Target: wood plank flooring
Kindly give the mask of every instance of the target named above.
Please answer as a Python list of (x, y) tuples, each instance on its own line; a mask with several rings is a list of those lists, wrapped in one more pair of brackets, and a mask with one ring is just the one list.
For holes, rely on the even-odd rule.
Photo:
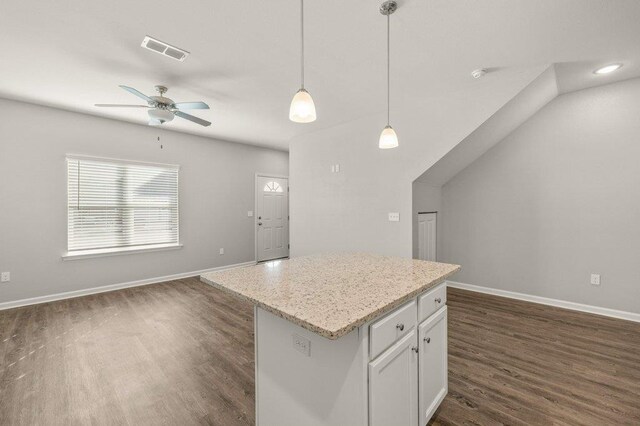
[[(191, 278), (0, 312), (0, 425), (249, 425), (254, 424), (253, 307)], [(430, 425), (562, 425), (640, 425), (640, 324), (622, 321), (449, 288), (449, 393)]]
[(449, 288), (448, 293), (449, 319), (449, 392), (430, 424), (435, 425), (607, 425), (640, 425), (640, 324), (536, 304)]

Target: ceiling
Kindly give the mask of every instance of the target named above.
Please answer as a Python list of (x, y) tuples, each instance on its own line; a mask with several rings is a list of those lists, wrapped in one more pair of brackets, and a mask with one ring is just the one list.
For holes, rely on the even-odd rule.
[[(306, 1), (306, 86), (316, 102), (318, 121), (307, 126), (288, 121), (289, 101), (299, 87), (299, 4), (298, 0), (190, 1), (141, 0), (104, 2), (80, 0), (3, 0), (0, 10), (0, 49), (4, 56), (0, 71), (0, 96), (144, 124), (148, 122), (145, 110), (98, 109), (93, 103), (138, 103), (138, 99), (117, 87), (122, 83), (152, 95), (154, 84), (168, 85), (168, 96), (176, 101), (206, 101), (212, 109), (192, 113), (213, 122), (207, 129), (179, 119), (164, 125), (178, 131), (287, 150), (289, 141), (296, 136), (379, 113), (385, 110), (385, 20), (378, 12), (379, 1), (368, 0), (330, 1)], [(494, 82), (503, 75), (555, 63), (561, 93), (640, 74), (640, 32), (637, 25), (640, 15), (640, 3), (636, 0), (536, 0), (399, 0), (400, 8), (392, 17), (392, 108), (410, 108), (426, 99), (471, 94), (486, 79), (473, 80), (468, 73), (475, 68), (489, 67)], [(192, 52), (183, 64), (139, 47), (145, 34)], [(593, 66), (611, 62), (626, 63), (619, 74), (595, 78), (591, 73)]]

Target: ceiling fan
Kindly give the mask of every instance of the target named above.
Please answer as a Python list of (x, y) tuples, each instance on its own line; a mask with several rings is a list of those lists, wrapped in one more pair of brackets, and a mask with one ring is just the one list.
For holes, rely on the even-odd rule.
[(94, 104), (98, 107), (119, 107), (148, 108), (149, 121), (149, 125), (160, 125), (166, 122), (172, 121), (175, 116), (188, 120), (203, 126), (210, 126), (210, 122), (186, 113), (182, 110), (197, 109), (209, 109), (209, 106), (203, 102), (180, 102), (176, 103), (171, 99), (163, 96), (168, 90), (166, 86), (156, 85), (155, 88), (159, 95), (150, 97), (131, 87), (120, 85), (121, 88), (146, 101), (148, 105), (107, 104)]

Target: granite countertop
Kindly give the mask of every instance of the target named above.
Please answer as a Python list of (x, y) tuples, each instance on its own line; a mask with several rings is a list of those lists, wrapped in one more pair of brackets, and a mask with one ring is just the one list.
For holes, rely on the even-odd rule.
[(202, 281), (245, 300), (249, 301), (266, 310), (329, 339), (337, 339), (369, 321), (387, 312), (440, 283), (460, 269), (459, 265), (448, 264), (368, 254), (340, 253), (300, 257), (284, 260), (278, 260), (252, 266), (202, 274)]

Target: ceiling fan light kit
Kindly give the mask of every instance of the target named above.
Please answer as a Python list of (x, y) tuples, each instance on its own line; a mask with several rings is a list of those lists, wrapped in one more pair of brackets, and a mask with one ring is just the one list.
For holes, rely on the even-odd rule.
[(176, 116), (206, 127), (212, 124), (210, 122), (186, 113), (182, 110), (199, 109), (209, 109), (209, 106), (203, 102), (182, 102), (176, 103), (171, 99), (164, 96), (168, 88), (160, 85), (154, 86), (159, 95), (150, 97), (131, 87), (121, 85), (120, 87), (123, 89), (147, 102), (147, 106), (141, 105), (105, 104), (94, 104), (99, 107), (138, 107), (149, 108), (148, 113), (150, 119), (148, 125), (157, 126), (172, 121)]

